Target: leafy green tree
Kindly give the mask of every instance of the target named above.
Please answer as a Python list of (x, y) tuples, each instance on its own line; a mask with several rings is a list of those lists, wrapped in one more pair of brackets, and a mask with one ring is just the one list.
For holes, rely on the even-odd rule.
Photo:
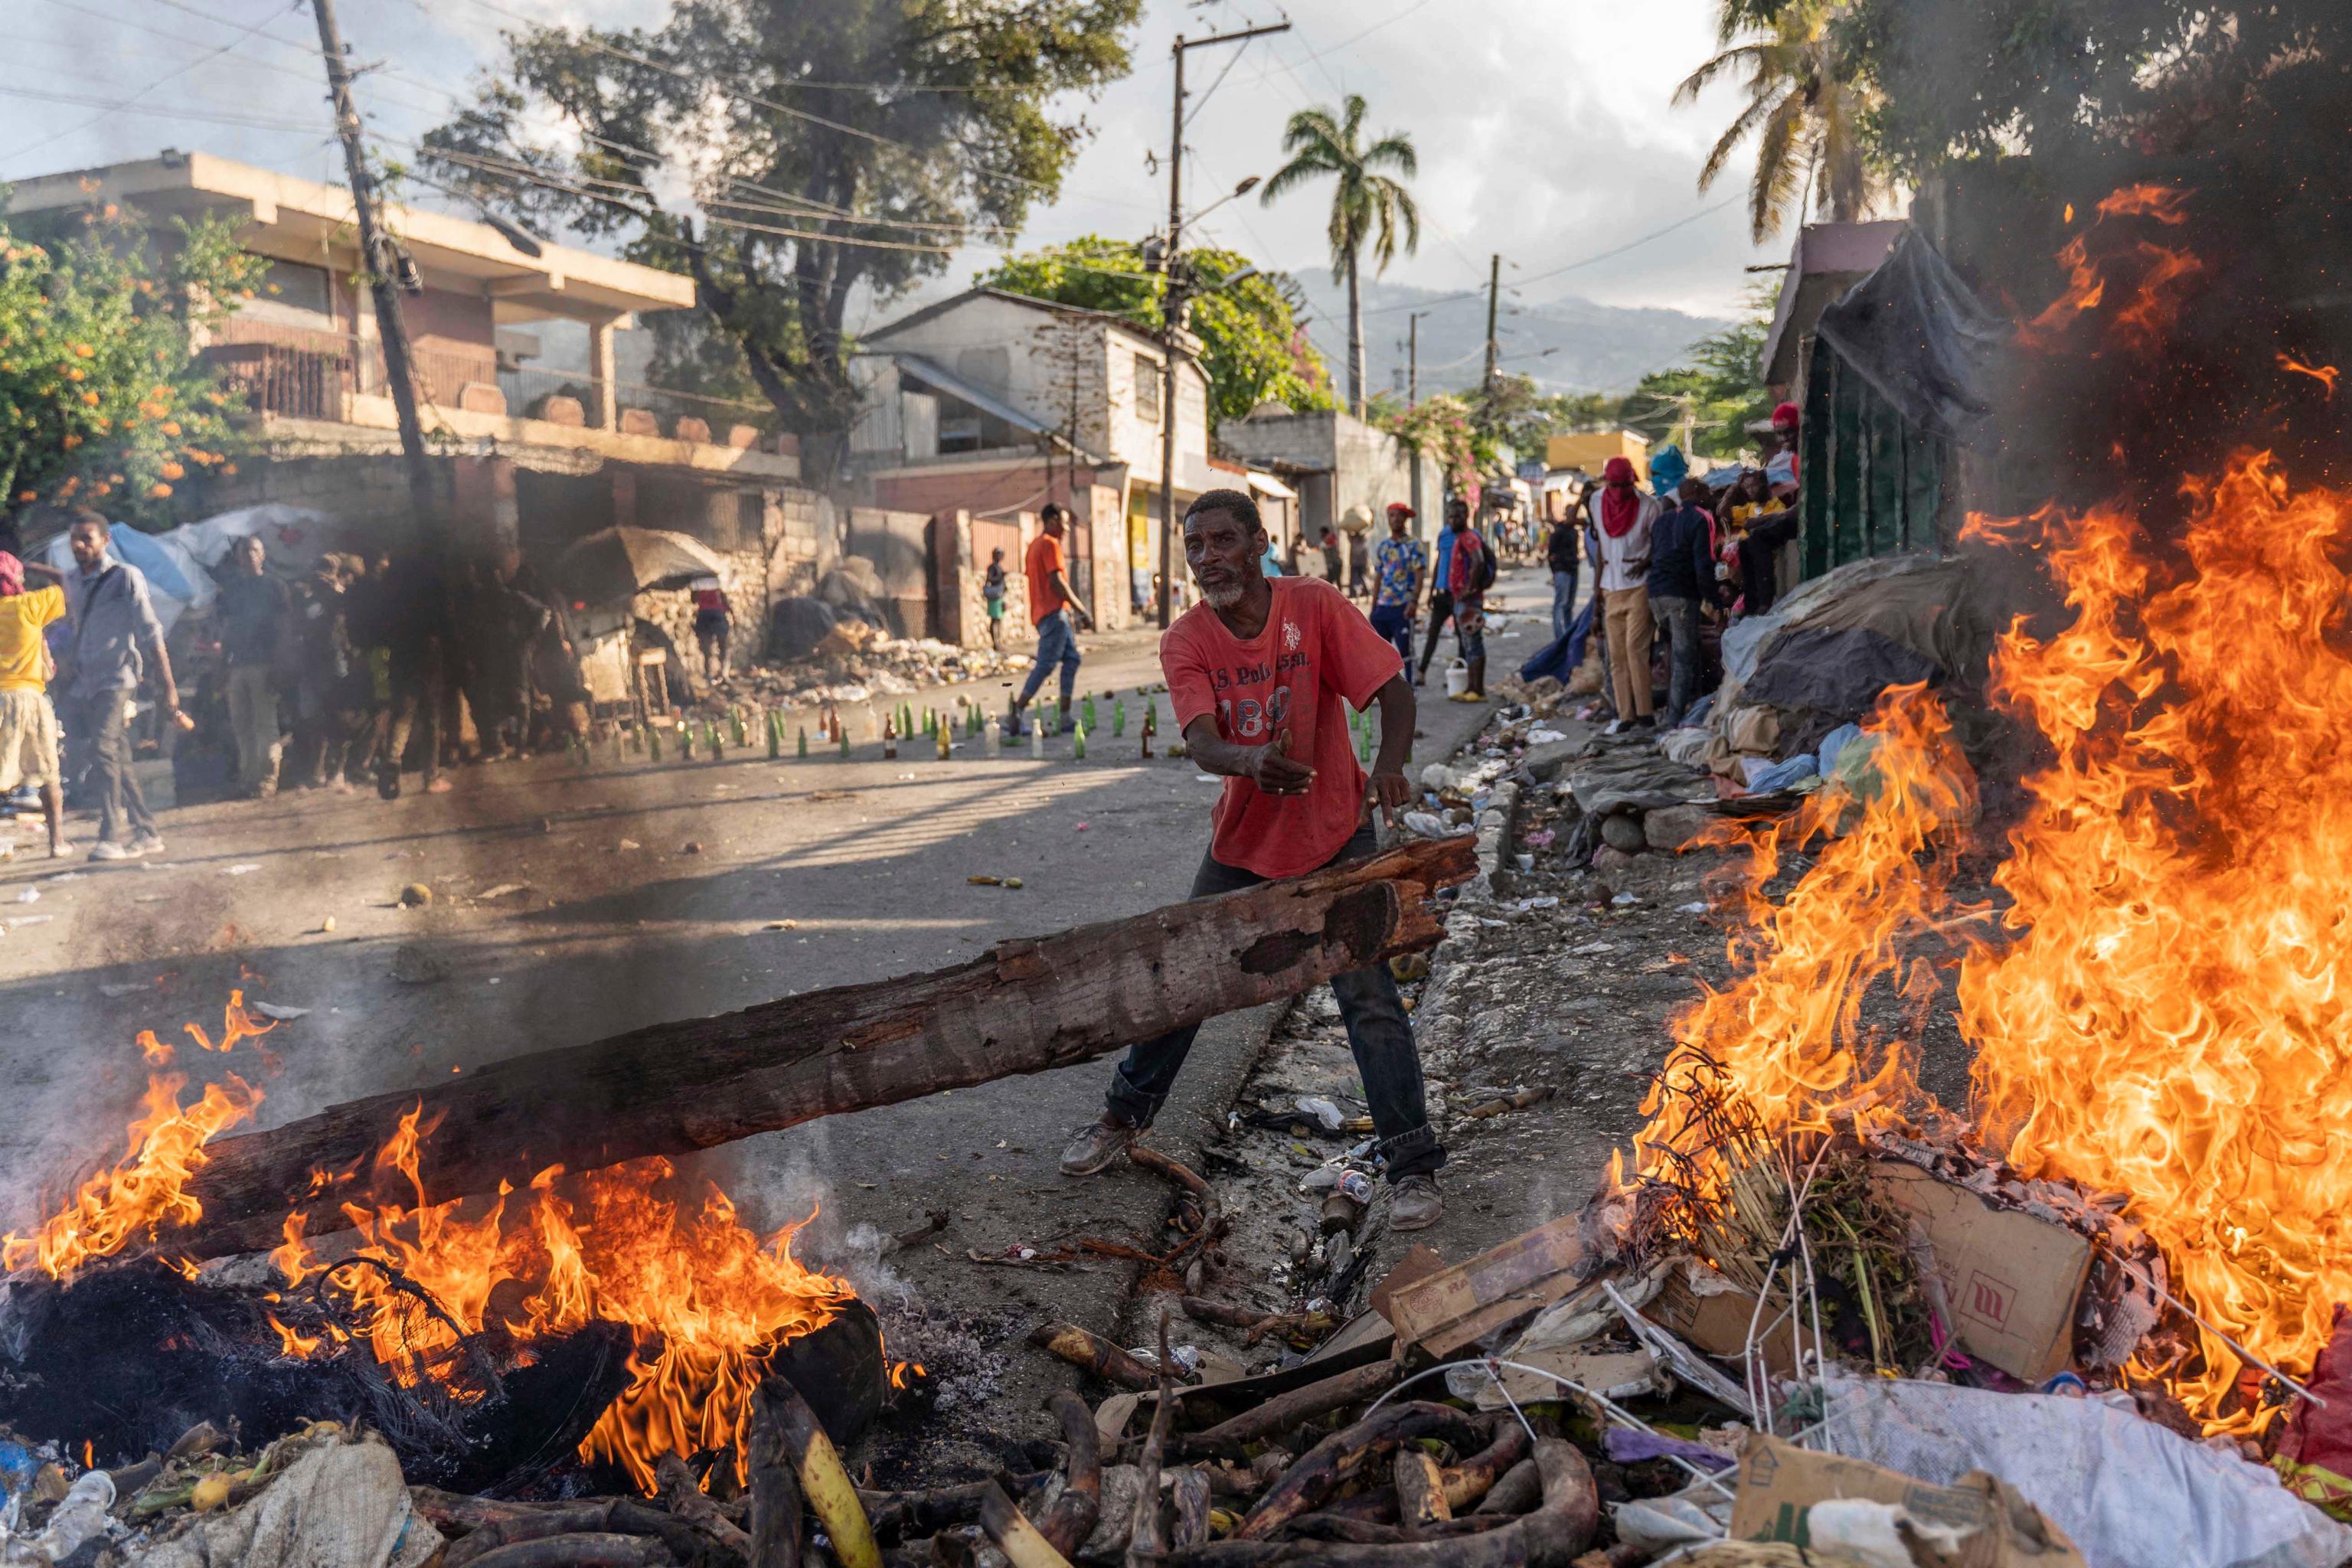
[(508, 33), (504, 69), (457, 118), (425, 136), (424, 164), (433, 178), (524, 222), (619, 242), (633, 258), (692, 275), (710, 321), (741, 348), (746, 372), (788, 427), (818, 439), (804, 447), (821, 474), (856, 412), (845, 365), (845, 310), (861, 289), (886, 298), (941, 269), (956, 247), (1018, 230), (1035, 202), (1051, 200), (1088, 132), (1084, 118), (1059, 106), (1126, 73), (1125, 34), (1139, 16), (1141, 0), (672, 0), (665, 23), (648, 30), (526, 25)]
[(1368, 240), (1371, 243), (1376, 275), (1392, 261), (1401, 237), (1407, 255), (1418, 250), (1418, 209), (1405, 186), (1384, 170), (1410, 178), (1417, 174), (1417, 155), (1410, 138), (1391, 132), (1366, 145), (1362, 141), (1366, 101), (1350, 93), (1339, 111), (1314, 107), (1293, 113), (1286, 128), (1282, 148), (1290, 159), (1265, 182), (1260, 199), (1265, 205), (1326, 174), (1335, 177), (1328, 234), (1335, 278), (1345, 279), (1349, 306), (1348, 378), (1349, 409), (1360, 416), (1365, 412), (1363, 327), (1360, 286), (1360, 255)]
[(1415, 451), (1438, 462), (1450, 488), (1465, 489), (1494, 458), (1493, 447), (1475, 428), (1470, 405), (1459, 395), (1443, 394), (1424, 398), (1409, 409), (1385, 392), (1373, 399), (1366, 414), (1371, 423), (1402, 439)]
[(1703, 89), (1728, 72), (1745, 71), (1749, 100), (1716, 142), (1698, 177), (1699, 190), (1708, 190), (1751, 133), (1758, 137), (1757, 162), (1748, 190), (1751, 235), (1759, 243), (1773, 235), (1811, 189), (1816, 205), (1836, 221), (1858, 220), (1885, 187), (1873, 163), (1864, 123), (1876, 100), (1850, 31), (1832, 25), (1838, 10), (1834, 0), (1799, 0), (1761, 7), (1753, 0), (1724, 0), (1718, 51), (1675, 88), (1675, 103), (1693, 103)]
[(0, 217), (0, 496), (9, 507), (49, 503), (91, 504), (118, 521), (154, 522), (169, 517), (173, 495), (204, 473), (234, 474), (236, 442), (210, 369), (194, 358), (191, 329), (216, 324), (254, 291), (268, 263), (239, 249), (229, 222), (178, 223), (163, 237), (152, 235), (110, 206), (27, 222)]
[(1838, 53), (1867, 74), (1876, 92), (1867, 128), (1876, 150), (1896, 172), (1916, 180), (1952, 158), (2082, 153), (2127, 143), (2143, 152), (2166, 151), (2183, 136), (2209, 137), (2215, 129), (2261, 127), (2276, 111), (2340, 137), (2344, 62), (2352, 53), (2352, 8), (2339, 0), (2221, 0), (2198, 5), (2158, 0), (1848, 0), (1832, 23)]
[[(1244, 416), (1260, 403), (1275, 399), (1297, 409), (1328, 409), (1335, 402), (1328, 371), (1297, 319), (1300, 302), (1296, 284), (1285, 274), (1256, 269), (1238, 252), (1199, 248), (1184, 253), (1197, 285), (1189, 303), (1185, 326), (1202, 342), (1202, 366), (1209, 378), (1212, 424)], [(1155, 332), (1162, 327), (1165, 277), (1147, 271), (1140, 247), (1132, 241), (1087, 235), (1067, 244), (1006, 258), (976, 280), (985, 286), (1070, 306), (1116, 314)]]
[(1589, 428), (1607, 422), (1615, 413), (1617, 399), (1602, 394), (1546, 395), (1530, 376), (1503, 374), (1467, 395), (1472, 423), (1480, 438), (1498, 452), (1505, 448), (1519, 457), (1541, 458), (1550, 435)]

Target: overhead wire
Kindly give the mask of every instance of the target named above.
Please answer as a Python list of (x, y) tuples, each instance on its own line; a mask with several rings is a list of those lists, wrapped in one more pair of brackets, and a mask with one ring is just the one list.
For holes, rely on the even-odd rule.
[[(134, 91), (129, 99), (113, 107), (118, 111), (131, 108), (149, 92), (185, 75), (257, 32), (277, 17), (274, 14), (239, 31), (237, 37), (212, 50), (194, 58)], [(102, 114), (56, 132), (37, 142), (11, 151), (10, 157), (22, 157), (93, 127), (106, 117)]]

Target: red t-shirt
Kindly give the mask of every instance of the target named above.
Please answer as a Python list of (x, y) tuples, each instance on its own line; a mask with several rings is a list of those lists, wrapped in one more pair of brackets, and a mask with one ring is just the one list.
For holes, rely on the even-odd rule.
[(1054, 574), (1066, 571), (1060, 539), (1042, 531), (1027, 549), (1024, 559), (1024, 570), (1028, 585), (1029, 605), (1034, 623), (1039, 623), (1065, 606), (1067, 602), (1053, 584)]
[(1457, 600), (1479, 597), (1484, 592), (1476, 587), (1478, 558), (1486, 547), (1485, 540), (1474, 529), (1465, 528), (1456, 531), (1448, 574), (1448, 584)]
[(1265, 630), (1246, 643), (1235, 637), (1205, 602), (1184, 613), (1162, 637), (1161, 660), (1180, 732), (1202, 715), (1213, 717), (1220, 737), (1231, 743), (1261, 745), (1287, 731), (1289, 755), (1318, 770), (1306, 795), (1267, 795), (1245, 779), (1228, 778), (1213, 815), (1211, 854), (1217, 861), (1272, 879), (1296, 876), (1320, 867), (1338, 853), (1360, 823), (1367, 778), (1357, 761), (1343, 702), (1360, 710), (1402, 668), (1400, 656), (1336, 587), (1319, 579), (1286, 576), (1268, 581), (1275, 599)]

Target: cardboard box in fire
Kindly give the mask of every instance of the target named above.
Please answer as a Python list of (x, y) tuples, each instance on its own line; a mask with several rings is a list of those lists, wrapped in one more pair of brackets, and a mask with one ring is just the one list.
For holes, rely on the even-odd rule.
[[(2040, 1384), (2073, 1361), (2075, 1312), (2089, 1270), (2091, 1245), (2073, 1230), (2031, 1215), (1995, 1206), (1973, 1193), (1899, 1161), (1883, 1160), (1874, 1166), (1884, 1194), (1916, 1218), (1932, 1251), (1950, 1331), (1962, 1352), (2024, 1382)], [(1734, 1360), (1743, 1356), (1751, 1321), (1782, 1326), (1761, 1342), (1767, 1366), (1776, 1375), (1788, 1375), (1794, 1368), (1798, 1338), (1784, 1302), (1776, 1300), (1759, 1316), (1755, 1295), (1696, 1263), (1670, 1279), (1644, 1313), (1708, 1354)]]

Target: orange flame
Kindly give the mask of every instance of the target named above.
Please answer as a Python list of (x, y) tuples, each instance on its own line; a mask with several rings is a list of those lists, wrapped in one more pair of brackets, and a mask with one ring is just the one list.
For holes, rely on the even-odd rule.
[[(713, 1185), (688, 1202), (671, 1163), (656, 1157), (567, 1179), (559, 1166), (540, 1173), (520, 1202), (508, 1186), (471, 1218), (459, 1201), (431, 1203), (418, 1173), (418, 1151), (431, 1130), (412, 1109), (377, 1158), (377, 1187), (404, 1186), (415, 1202), (342, 1205), (362, 1240), (353, 1256), (383, 1264), (428, 1293), (442, 1310), (436, 1314), (379, 1269), (336, 1266), (326, 1286), (358, 1313), (373, 1355), (402, 1384), (450, 1379), (459, 1335), (495, 1332), (519, 1344), (604, 1321), (637, 1330), (630, 1382), (581, 1446), (583, 1458), (615, 1462), (649, 1491), (661, 1455), (727, 1447), (747, 1453), (751, 1401), (767, 1352), (825, 1324), (854, 1294), (845, 1281), (807, 1269), (791, 1256), (791, 1239), (807, 1220), (761, 1238), (740, 1224), (731, 1202)], [(319, 1273), (297, 1217), (289, 1215), (285, 1243), (270, 1256), (290, 1286)], [(311, 1354), (321, 1347), (275, 1323), (289, 1354)]]
[[(2186, 523), (2162, 551), (2124, 506), (1969, 521), (1964, 542), (2038, 548), (2065, 595), (2061, 625), (2035, 630), (2021, 616), (2000, 640), (1992, 662), (1992, 699), (2042, 736), (2051, 761), (2021, 781), (2029, 799), (1994, 880), (2010, 896), (2000, 942), (1970, 942), (1954, 985), (1961, 1030), (1974, 1048), (1970, 1102), (1988, 1143), (2021, 1173), (2123, 1198), (2123, 1214), (2162, 1249), (2174, 1286), (2214, 1328), (2172, 1387), (2216, 1430), (2246, 1431), (2268, 1416), (2235, 1398), (2243, 1363), (2229, 1340), (2273, 1366), (2310, 1366), (2352, 1282), (2352, 755), (2340, 732), (2352, 703), (2352, 492), (2292, 489), (2268, 454), (2248, 454), (2185, 486)], [(1932, 983), (1901, 965), (1905, 938), (1960, 924), (1947, 916), (1949, 856), (1968, 813), (1938, 709), (1916, 691), (1892, 690), (1872, 723), (1884, 788), (1779, 904), (1759, 896), (1789, 845), (1811, 843), (1847, 804), (1825, 791), (1789, 826), (1760, 829), (1748, 871), (1748, 924), (1729, 944), (1738, 977), (1678, 1016), (1669, 1069), (1705, 1050), (1774, 1128), (1819, 1127), (1831, 1113), (1926, 1102), (1898, 1049), (1858, 1026), (1862, 994), (1881, 982), (1923, 1002)], [(2143, 261), (2135, 292), (2107, 322), (2108, 342), (2134, 345), (2162, 332), (2195, 259), (2137, 242), (2109, 254)], [(1677, 1098), (1654, 1091), (1636, 1151), (1643, 1173), (1707, 1168)], [(2078, 237), (2062, 254), (2073, 284), (2026, 337), (2098, 306), (2109, 279)], [(2179, 195), (2140, 186), (2101, 203), (2101, 214), (2182, 222)], [(2334, 390), (2336, 374), (2279, 359)]]
[(2109, 321), (2106, 344), (2147, 355), (2162, 347), (2165, 333), (2190, 288), (2205, 270), (2195, 256), (2141, 238), (2105, 243), (2095, 258), (2092, 242), (2106, 221), (2117, 218), (2143, 218), (2174, 227), (2187, 221), (2187, 193), (2167, 186), (2144, 184), (2116, 191), (2098, 204), (2099, 220), (2069, 241), (2058, 254), (2069, 275), (2061, 295), (2018, 332), (2020, 342), (2032, 348), (2053, 349), (2076, 321), (2102, 308), (2111, 281), (2129, 284), (2128, 297)]
[(169, 1225), (185, 1225), (201, 1216), (201, 1205), (184, 1191), (191, 1174), (205, 1163), (204, 1144), (225, 1129), (249, 1118), (263, 1098), (262, 1092), (231, 1073), (223, 1083), (208, 1085), (196, 1103), (182, 1110), (178, 1096), (186, 1080), (176, 1075), (153, 1077), (144, 1098), (145, 1113), (131, 1124), (129, 1156), (87, 1181), (71, 1200), (28, 1238), (11, 1233), (0, 1237), (0, 1268), (13, 1271), (33, 1263), (53, 1277), (64, 1278), (88, 1261), (109, 1256)]
[(2278, 365), (2287, 372), (2309, 377), (2320, 383), (2331, 402), (2336, 393), (2340, 373), (2338, 367), (2331, 365), (2313, 366), (2282, 352), (2277, 357)]

